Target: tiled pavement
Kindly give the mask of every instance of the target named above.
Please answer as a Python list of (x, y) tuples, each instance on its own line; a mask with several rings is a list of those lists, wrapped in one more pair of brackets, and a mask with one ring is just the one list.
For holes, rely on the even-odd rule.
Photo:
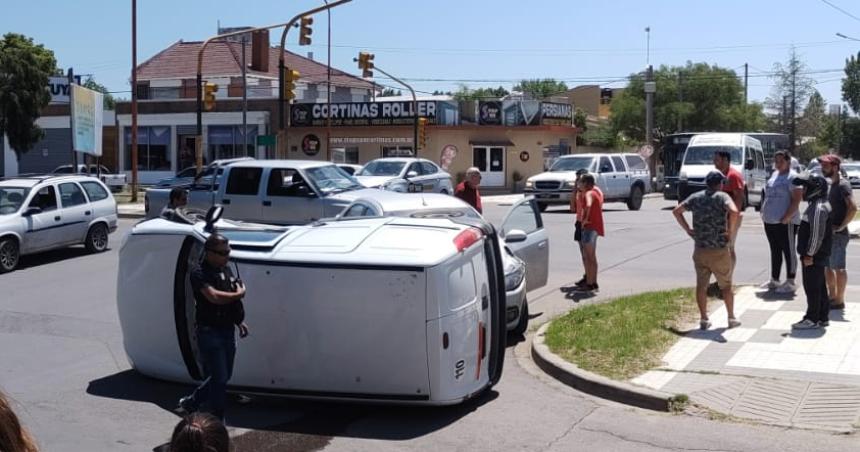
[(805, 427), (814, 427), (848, 431), (860, 426), (860, 286), (849, 286), (846, 296), (847, 302), (845, 311), (831, 311), (830, 327), (822, 330), (792, 331), (790, 325), (802, 318), (807, 306), (801, 288), (794, 297), (780, 297), (761, 289), (743, 287), (736, 292), (735, 313), (742, 323), (742, 327), (726, 330), (726, 309), (722, 306), (710, 315), (714, 327), (707, 332), (692, 328), (664, 355), (664, 366), (633, 379), (633, 383), (672, 393), (687, 394), (692, 401), (724, 414), (778, 424)]

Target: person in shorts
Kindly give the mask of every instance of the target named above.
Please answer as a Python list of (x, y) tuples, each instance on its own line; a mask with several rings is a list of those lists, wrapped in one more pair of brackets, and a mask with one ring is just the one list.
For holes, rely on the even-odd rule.
[(580, 226), (580, 238), (579, 243), (585, 271), (585, 280), (583, 284), (579, 284), (574, 287), (575, 291), (592, 292), (599, 290), (597, 280), (598, 264), (596, 254), (597, 237), (605, 235), (602, 208), (604, 200), (603, 194), (595, 184), (595, 177), (591, 174), (587, 173), (580, 176), (576, 187), (581, 194), (580, 201), (576, 202), (577, 216)]
[(826, 270), (826, 277), (831, 309), (844, 309), (845, 305), (844, 295), (847, 283), (846, 254), (849, 241), (848, 225), (856, 215), (857, 207), (853, 199), (851, 183), (840, 175), (841, 165), (841, 159), (836, 155), (830, 154), (819, 158), (822, 174), (829, 182), (830, 186), (827, 198), (831, 207), (832, 241), (832, 246)]
[[(720, 190), (726, 178), (721, 171), (712, 171), (704, 178), (708, 188), (691, 195), (674, 209), (673, 213), (680, 226), (695, 242), (693, 260), (696, 273), (696, 299), (700, 314), (700, 328), (705, 330), (711, 327), (707, 307), (707, 288), (711, 275), (715, 276), (723, 297), (728, 315), (728, 328), (735, 328), (741, 324), (735, 317), (733, 309), (734, 301), (732, 283), (733, 264), (730, 248), (730, 240), (737, 227), (738, 210), (729, 195)], [(693, 224), (692, 229), (683, 214), (687, 211), (692, 212)]]

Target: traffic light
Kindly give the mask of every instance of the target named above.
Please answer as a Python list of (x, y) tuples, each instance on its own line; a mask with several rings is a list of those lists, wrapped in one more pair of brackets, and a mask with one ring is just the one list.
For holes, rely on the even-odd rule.
[(294, 99), (296, 96), (295, 92), (296, 88), (296, 83), (300, 77), (299, 71), (292, 69), (284, 68), (284, 97), (287, 99)]
[(216, 101), (215, 94), (218, 90), (218, 85), (207, 81), (204, 85), (204, 110), (209, 111), (214, 110)]
[(427, 118), (422, 117), (418, 119), (418, 144), (417, 149), (424, 149), (426, 146), (426, 141), (427, 137), (426, 134)]
[(366, 52), (360, 52), (358, 62), (358, 67), (364, 71), (362, 77), (367, 78), (373, 78), (374, 61), (373, 63), (374, 55)]
[(301, 18), (300, 27), (300, 32), (299, 45), (303, 46), (306, 45), (310, 45), (312, 40), (311, 39), (313, 19), (311, 16), (305, 16)]

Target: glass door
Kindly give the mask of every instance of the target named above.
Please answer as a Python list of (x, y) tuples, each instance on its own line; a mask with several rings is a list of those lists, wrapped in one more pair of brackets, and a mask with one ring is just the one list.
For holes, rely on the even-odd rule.
[(505, 186), (505, 147), (473, 147), (473, 166), (477, 167), (482, 173), (482, 177), (481, 186), (490, 187), (501, 187)]

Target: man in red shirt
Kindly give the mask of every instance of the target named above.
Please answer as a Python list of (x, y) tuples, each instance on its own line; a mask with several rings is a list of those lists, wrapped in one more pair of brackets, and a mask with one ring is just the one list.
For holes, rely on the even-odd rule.
[(594, 176), (590, 174), (583, 174), (579, 179), (577, 189), (583, 194), (576, 204), (577, 217), (581, 224), (580, 248), (586, 275), (584, 283), (573, 288), (578, 291), (592, 292), (599, 289), (597, 282), (598, 263), (596, 255), (597, 236), (604, 236), (604, 228), (602, 211), (603, 201), (603, 194), (596, 186)]
[(477, 167), (471, 167), (466, 172), (466, 180), (458, 184), (455, 189), (454, 196), (461, 199), (470, 205), (482, 214), (482, 205), (480, 193), (478, 189), (482, 178), (480, 171)]
[(727, 150), (716, 150), (714, 157), (714, 165), (726, 178), (721, 187), (721, 190), (729, 195), (739, 211), (735, 227), (729, 243), (732, 262), (732, 268), (734, 269), (737, 259), (735, 251), (735, 246), (738, 230), (739, 232), (743, 216), (743, 212), (745, 207), (744, 192), (745, 183), (743, 175), (731, 166), (731, 152)]

